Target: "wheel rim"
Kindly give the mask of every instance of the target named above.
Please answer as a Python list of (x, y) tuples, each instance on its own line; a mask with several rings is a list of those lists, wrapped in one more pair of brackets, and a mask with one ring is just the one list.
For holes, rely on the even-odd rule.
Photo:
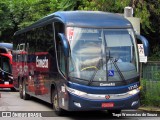
[(20, 93), (22, 93), (22, 83), (21, 85), (20, 83), (19, 88)]
[(58, 102), (58, 98), (57, 94), (56, 94), (53, 99), (54, 108), (57, 112), (59, 109)]
[(22, 89), (23, 97), (25, 96), (25, 91), (26, 93), (25, 89), (25, 85), (23, 80), (23, 85)]

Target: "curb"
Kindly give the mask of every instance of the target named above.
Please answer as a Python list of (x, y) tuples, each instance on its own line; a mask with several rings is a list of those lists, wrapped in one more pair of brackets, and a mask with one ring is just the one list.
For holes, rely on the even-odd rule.
[(146, 112), (152, 112), (160, 114), (160, 108), (148, 107), (141, 107), (138, 109)]

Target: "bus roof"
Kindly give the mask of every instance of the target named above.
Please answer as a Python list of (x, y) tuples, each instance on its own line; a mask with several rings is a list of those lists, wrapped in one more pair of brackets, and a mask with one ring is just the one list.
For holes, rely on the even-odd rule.
[(13, 49), (13, 44), (11, 43), (2, 43), (4, 42), (0, 43), (0, 47), (4, 47), (11, 50)]
[(62, 22), (67, 26), (71, 26), (86, 27), (103, 28), (131, 28), (132, 26), (130, 22), (121, 15), (113, 13), (97, 11), (59, 11), (54, 13), (53, 13), (41, 19), (28, 27), (25, 28), (16, 32), (15, 35), (25, 32), (26, 32), (34, 28), (41, 26), (41, 25), (49, 23), (55, 21), (56, 19), (61, 21)]

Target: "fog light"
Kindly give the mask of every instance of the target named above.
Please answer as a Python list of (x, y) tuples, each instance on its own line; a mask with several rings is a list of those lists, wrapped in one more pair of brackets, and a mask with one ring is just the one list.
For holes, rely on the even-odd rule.
[(135, 101), (134, 102), (133, 101), (131, 105), (132, 107), (139, 103), (139, 101)]
[(81, 108), (81, 104), (76, 102), (74, 102), (74, 105), (80, 108)]

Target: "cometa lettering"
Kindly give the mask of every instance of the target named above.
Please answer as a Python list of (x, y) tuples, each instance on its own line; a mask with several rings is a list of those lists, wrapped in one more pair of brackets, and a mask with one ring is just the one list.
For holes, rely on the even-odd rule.
[(36, 60), (36, 67), (43, 68), (48, 68), (48, 59), (46, 59), (46, 57), (43, 59), (39, 59), (37, 55)]
[(100, 83), (100, 86), (115, 86), (115, 83)]

